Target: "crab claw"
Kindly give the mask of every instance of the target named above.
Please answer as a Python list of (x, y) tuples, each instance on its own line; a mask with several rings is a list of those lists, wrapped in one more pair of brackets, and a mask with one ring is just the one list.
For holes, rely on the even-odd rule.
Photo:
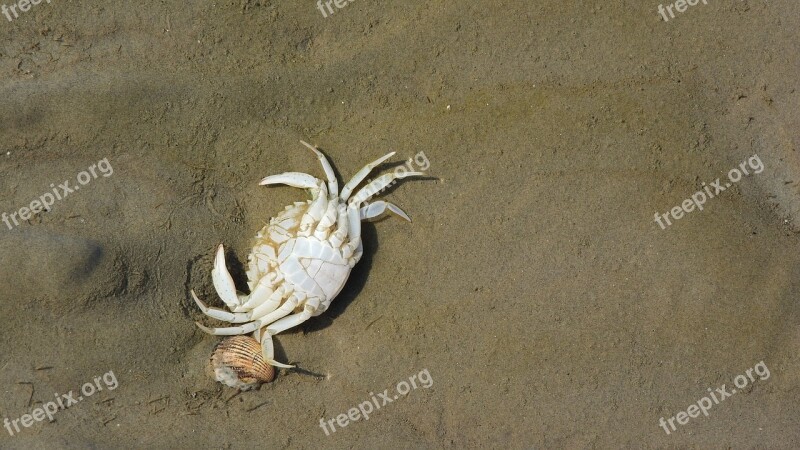
[(227, 269), (225, 259), (224, 247), (221, 243), (218, 247), (215, 258), (214, 265), (212, 272), (212, 281), (219, 296), (229, 308), (234, 308), (240, 305), (239, 300), (233, 279)]

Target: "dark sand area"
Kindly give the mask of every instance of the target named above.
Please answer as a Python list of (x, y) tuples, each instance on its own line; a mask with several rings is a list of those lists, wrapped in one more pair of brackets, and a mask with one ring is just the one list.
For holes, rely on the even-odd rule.
[[(99, 2), (45, 0), (9, 21), (0, 14), (0, 213), (18, 215), (0, 226), (0, 419), (16, 420), (88, 382), (104, 389), (16, 433), (0, 428), (0, 449), (54, 448), (800, 448), (800, 33), (800, 6), (796, 0), (708, 0), (664, 22), (654, 2), (383, 2), (356, 0), (324, 18), (314, 2), (271, 2), (267, 0)], [(242, 268), (257, 230), (289, 204), (308, 198), (300, 189), (257, 185), (266, 176), (292, 170), (323, 176), (317, 161), (299, 140), (320, 146), (344, 182), (361, 167), (391, 150), (397, 163), (424, 154), (428, 179), (406, 180), (382, 195), (408, 212), (414, 223), (391, 218), (363, 226), (365, 255), (328, 312), (276, 337), (279, 358), (303, 370), (281, 370), (275, 382), (241, 394), (214, 381), (207, 372), (208, 357), (220, 338), (204, 334), (193, 322), (206, 320), (191, 299), (189, 290), (218, 305), (210, 274), (216, 245), (225, 244), (237, 284), (245, 285)], [(388, 390), (389, 396), (414, 376), (418, 387), (327, 436), (320, 425)], [(725, 190), (662, 229), (653, 216), (671, 211), (719, 178)], [(16, 226), (20, 210), (67, 181), (78, 189)], [(732, 394), (697, 417), (695, 406), (723, 386)], [(725, 187), (732, 168), (749, 172)]]

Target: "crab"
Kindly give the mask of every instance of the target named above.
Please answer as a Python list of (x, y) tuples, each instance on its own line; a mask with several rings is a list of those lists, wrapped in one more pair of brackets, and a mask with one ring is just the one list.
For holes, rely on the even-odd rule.
[(376, 194), (400, 178), (423, 175), (422, 172), (397, 172), (381, 175), (350, 196), (372, 170), (395, 154), (391, 152), (363, 167), (339, 190), (336, 176), (326, 157), (314, 146), (301, 141), (318, 158), (328, 182), (304, 173), (290, 172), (269, 176), (261, 180), (260, 185), (287, 185), (308, 190), (312, 199), (288, 206), (256, 234), (255, 244), (248, 257), (247, 282), (250, 294), (237, 292), (233, 279), (226, 266), (224, 248), (221, 243), (217, 248), (212, 271), (213, 285), (228, 310), (208, 306), (191, 291), (193, 299), (205, 315), (238, 326), (209, 328), (197, 321), (198, 327), (209, 334), (226, 336), (252, 334), (255, 339), (261, 342), (264, 359), (271, 365), (283, 368), (295, 367), (274, 360), (273, 336), (325, 312), (344, 286), (353, 268), (362, 257), (361, 221), (380, 218), (386, 214), (394, 214), (410, 222), (410, 218), (400, 207), (385, 201), (368, 202)]

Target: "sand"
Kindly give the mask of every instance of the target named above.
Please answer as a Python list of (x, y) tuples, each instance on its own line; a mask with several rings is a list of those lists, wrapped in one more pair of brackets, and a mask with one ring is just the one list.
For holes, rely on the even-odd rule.
[[(20, 225), (0, 223), (0, 292), (4, 318), (0, 338), (0, 415), (12, 425), (0, 430), (0, 448), (800, 448), (800, 157), (799, 24), (798, 3), (791, 0), (702, 2), (664, 23), (656, 2), (353, 2), (325, 17), (313, 2), (86, 2), (57, 0), (32, 6), (10, 22), (0, 14), (0, 212), (15, 213)], [(299, 370), (281, 370), (273, 383), (239, 394), (209, 378), (206, 363), (219, 338), (203, 334), (193, 322), (204, 319), (188, 292), (219, 306), (209, 274), (215, 247), (224, 243), (237, 284), (246, 285), (242, 268), (257, 230), (286, 205), (308, 198), (298, 188), (258, 186), (262, 177), (291, 170), (324, 175), (301, 139), (320, 146), (342, 180), (390, 150), (399, 164), (422, 153), (429, 177), (404, 181), (381, 195), (406, 210), (414, 223), (391, 218), (364, 226), (364, 257), (327, 313), (277, 337), (278, 358), (298, 365)], [(653, 215), (667, 213), (756, 155), (763, 164), (703, 204), (661, 229)], [(74, 191), (23, 222), (20, 210), (66, 183)], [(57, 399), (71, 405), (48, 418), (33, 412)]]

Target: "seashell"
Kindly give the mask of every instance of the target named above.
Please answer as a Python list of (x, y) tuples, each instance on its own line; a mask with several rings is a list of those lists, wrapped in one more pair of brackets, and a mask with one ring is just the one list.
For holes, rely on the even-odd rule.
[(230, 387), (242, 390), (250, 390), (263, 383), (272, 381), (275, 376), (275, 369), (264, 360), (260, 343), (251, 337), (247, 336), (232, 336), (221, 341), (215, 348), (211, 357), (211, 363), (214, 379)]

